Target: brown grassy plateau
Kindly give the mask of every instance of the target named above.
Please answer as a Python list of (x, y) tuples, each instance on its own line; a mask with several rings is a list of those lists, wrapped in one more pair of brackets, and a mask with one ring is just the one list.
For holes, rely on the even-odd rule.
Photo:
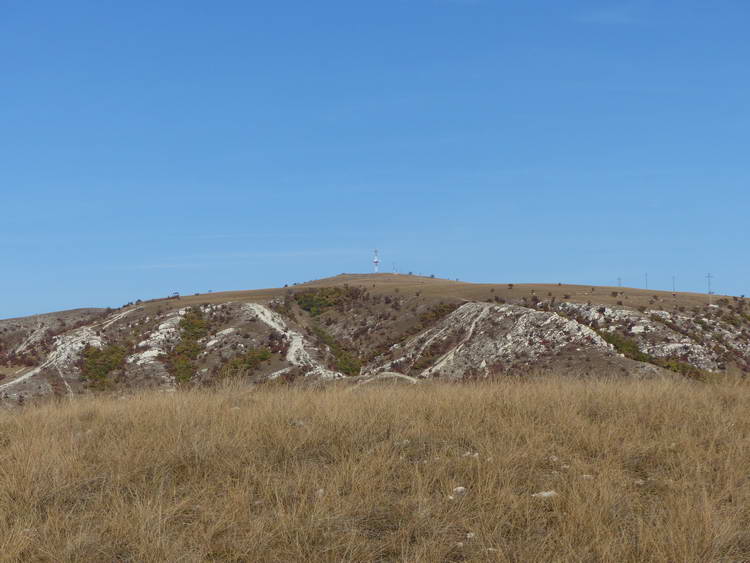
[[(4, 561), (515, 561), (750, 561), (750, 387), (739, 380), (722, 379), (711, 384), (664, 380), (503, 379), (489, 384), (428, 384), (403, 387), (327, 387), (321, 390), (290, 388), (281, 385), (142, 393), (121, 397), (99, 395), (0, 412), (0, 559)], [(545, 490), (558, 493), (545, 499), (533, 495)]]
[[(495, 296), (511, 301), (534, 295), (544, 298), (554, 297), (558, 300), (581, 303), (592, 302), (604, 305), (614, 305), (620, 300), (629, 307), (649, 306), (654, 297), (658, 298), (660, 309), (669, 310), (679, 305), (687, 307), (703, 306), (707, 305), (707, 295), (698, 293), (678, 292), (674, 298), (672, 292), (621, 287), (561, 284), (513, 284), (512, 290), (508, 284), (481, 284), (412, 275), (385, 274), (343, 274), (283, 288), (218, 292), (181, 297), (177, 300), (161, 299), (147, 302), (143, 306), (155, 310), (164, 306), (176, 308), (206, 303), (243, 302), (259, 302), (282, 296), (289, 289), (301, 289), (315, 287), (332, 287), (346, 285), (364, 287), (375, 294), (412, 293), (418, 292), (426, 299), (463, 301), (491, 299)], [(612, 292), (624, 292), (624, 296), (613, 297)], [(713, 296), (717, 299), (722, 296)]]

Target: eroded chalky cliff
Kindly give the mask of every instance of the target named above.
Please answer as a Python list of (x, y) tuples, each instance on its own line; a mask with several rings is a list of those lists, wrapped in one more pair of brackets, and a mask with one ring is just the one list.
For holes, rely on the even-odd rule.
[(426, 381), (436, 378), (456, 380), (544, 373), (591, 376), (651, 376), (668, 375), (705, 378), (731, 369), (743, 374), (750, 371), (750, 318), (745, 311), (744, 298), (709, 307), (649, 308), (554, 299), (476, 299), (424, 296), (419, 292), (371, 291), (364, 285), (345, 285), (288, 289), (264, 300), (230, 300), (208, 303), (167, 300), (129, 305), (118, 310), (88, 310), (0, 321), (0, 398), (11, 405), (32, 397), (149, 386), (170, 389), (178, 385), (211, 385), (231, 377), (253, 382), (359, 381), (389, 374), (410, 381)]

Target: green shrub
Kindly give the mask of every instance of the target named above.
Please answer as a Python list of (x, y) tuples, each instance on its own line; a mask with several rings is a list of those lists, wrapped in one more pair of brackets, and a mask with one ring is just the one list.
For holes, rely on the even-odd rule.
[(267, 348), (254, 348), (232, 359), (222, 367), (220, 373), (222, 377), (243, 377), (251, 375), (261, 366), (261, 364), (271, 358), (271, 351)]
[(673, 359), (658, 359), (655, 364), (685, 376), (697, 379), (703, 379), (708, 373), (690, 364)]
[(209, 325), (202, 312), (199, 308), (192, 308), (184, 315), (180, 321), (179, 326), (183, 340), (198, 340), (206, 336), (209, 331)]
[(82, 352), (81, 370), (83, 379), (94, 384), (104, 384), (107, 380), (107, 376), (113, 371), (123, 366), (128, 352), (123, 346), (111, 345), (100, 348), (87, 345)]
[(654, 359), (651, 356), (640, 351), (636, 342), (626, 337), (614, 332), (601, 332), (600, 335), (605, 341), (612, 345), (621, 353), (627, 357), (634, 360), (644, 362), (653, 363)]
[(711, 374), (688, 363), (672, 358), (656, 358), (640, 351), (636, 342), (621, 335), (616, 333), (601, 332), (600, 334), (604, 340), (613, 345), (622, 354), (631, 359), (652, 364), (685, 376), (697, 379), (702, 379)]
[(324, 312), (328, 309), (363, 296), (364, 291), (358, 288), (340, 287), (325, 287), (323, 288), (312, 289), (296, 293), (294, 297), (300, 307), (304, 310), (308, 312), (313, 316), (317, 316)]
[(168, 354), (165, 360), (169, 373), (174, 377), (178, 383), (187, 383), (196, 371), (195, 361), (203, 349), (198, 340), (209, 334), (210, 324), (199, 307), (193, 307), (181, 319), (178, 326), (180, 331), (181, 339)]
[(353, 376), (359, 375), (361, 368), (361, 360), (356, 354), (343, 348), (336, 340), (319, 325), (315, 325), (312, 329), (317, 338), (323, 343), (328, 346), (334, 357), (334, 368), (346, 375)]

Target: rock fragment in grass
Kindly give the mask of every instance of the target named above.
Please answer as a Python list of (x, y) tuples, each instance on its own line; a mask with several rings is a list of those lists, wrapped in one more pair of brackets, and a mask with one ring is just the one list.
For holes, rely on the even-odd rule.
[(449, 500), (454, 500), (457, 498), (463, 497), (466, 494), (467, 490), (464, 486), (459, 486), (454, 488), (452, 492), (453, 494), (448, 496)]
[(535, 498), (552, 498), (558, 496), (557, 492), (553, 490), (549, 490), (551, 491), (543, 491), (536, 493), (532, 494), (531, 496)]

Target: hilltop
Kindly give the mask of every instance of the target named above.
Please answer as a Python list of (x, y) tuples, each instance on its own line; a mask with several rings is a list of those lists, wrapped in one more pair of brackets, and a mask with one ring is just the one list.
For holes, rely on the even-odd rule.
[(386, 377), (406, 381), (487, 379), (497, 377), (549, 373), (572, 376), (685, 377), (702, 380), (724, 372), (747, 373), (750, 369), (750, 311), (743, 297), (716, 296), (709, 307), (706, 295), (614, 287), (550, 284), (478, 284), (419, 276), (391, 274), (346, 274), (281, 288), (221, 292), (129, 303), (118, 309), (82, 309), (0, 321), (0, 396), (9, 404), (39, 396), (146, 387), (171, 388), (181, 385), (211, 385), (231, 378), (249, 382), (280, 381), (291, 383), (348, 382), (363, 383)]

